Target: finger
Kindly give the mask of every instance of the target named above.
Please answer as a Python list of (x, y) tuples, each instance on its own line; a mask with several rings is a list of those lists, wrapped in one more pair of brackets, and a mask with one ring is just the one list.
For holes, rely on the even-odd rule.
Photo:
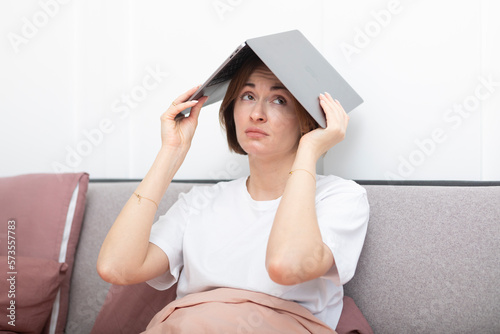
[(323, 110), (325, 114), (326, 124), (326, 128), (328, 128), (333, 124), (334, 124), (338, 122), (336, 115), (334, 115), (334, 110), (333, 106), (329, 105), (329, 102), (325, 100), (321, 100), (320, 103)]
[(343, 113), (345, 113), (345, 111), (342, 106), (338, 100), (333, 98), (327, 91), (325, 94), (325, 95), (328, 100), (333, 108), (339, 110)]
[(182, 103), (187, 101), (198, 89), (201, 85), (197, 85), (199, 86), (193, 87), (184, 93), (179, 96), (173, 101), (172, 105), (175, 106)]
[(172, 103), (168, 108), (162, 115), (162, 119), (166, 119), (171, 120), (181, 118), (180, 116), (185, 116), (179, 113), (188, 108), (195, 106), (198, 102), (197, 100), (192, 100), (190, 101), (184, 102), (177, 104)]
[[(196, 119), (197, 121), (199, 114), (199, 113), (203, 105), (206, 101), (208, 98), (208, 96), (203, 96), (198, 100), (194, 100), (185, 102), (175, 106), (176, 110), (180, 111), (175, 115), (174, 119), (175, 121), (179, 121), (185, 118)], [(191, 108), (189, 114), (184, 114), (180, 112), (184, 110), (184, 109), (188, 109), (186, 108)]]
[(344, 113), (345, 115), (345, 119), (344, 117), (345, 123), (346, 128), (348, 123), (349, 123), (350, 117), (344, 109), (340, 103), (336, 98), (335, 101), (339, 106)]
[(209, 96), (202, 96), (198, 101), (198, 103), (193, 106), (190, 113), (189, 118), (194, 118), (197, 120), (201, 109), (204, 103), (207, 101), (208, 97)]
[(332, 103), (332, 105), (335, 101), (331, 95), (330, 93), (326, 92), (324, 94), (328, 101)]
[(188, 108), (193, 107), (200, 102), (198, 101), (200, 100), (190, 100), (190, 101), (175, 103), (175, 102), (170, 105), (169, 109), (174, 109), (179, 112), (180, 112)]
[(335, 100), (332, 97), (329, 93), (323, 93), (325, 94), (320, 94), (320, 98), (324, 103), (325, 106), (332, 110), (335, 110), (336, 108)]
[(334, 99), (334, 101), (335, 105), (337, 105), (344, 113), (345, 111), (340, 102), (336, 99)]
[(334, 124), (340, 125), (341, 123), (344, 127), (347, 127), (349, 116), (348, 116), (338, 100), (334, 99), (330, 94), (326, 92), (326, 93), (320, 95), (320, 103), (325, 113), (327, 123), (327, 127)]
[(336, 111), (336, 108), (335, 103), (331, 97), (332, 96), (327, 96), (326, 93), (324, 94), (320, 94), (320, 104), (324, 112), (326, 117), (329, 118), (329, 116)]
[(325, 94), (325, 96), (334, 110), (337, 110), (339, 113), (348, 117), (348, 116), (344, 109), (338, 100), (333, 98), (327, 91)]
[(349, 122), (350, 118), (350, 117), (344, 109), (340, 103), (337, 99), (334, 99), (335, 103), (338, 107), (344, 117), (344, 122), (346, 128)]

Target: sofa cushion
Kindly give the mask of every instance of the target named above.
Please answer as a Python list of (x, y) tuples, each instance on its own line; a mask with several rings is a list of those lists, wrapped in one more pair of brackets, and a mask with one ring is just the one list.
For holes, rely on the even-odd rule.
[(103, 306), (98, 315), (91, 333), (96, 334), (119, 333), (125, 334), (139, 333), (145, 330), (152, 318), (176, 297), (176, 284), (167, 290), (159, 291), (151, 287), (146, 283), (124, 286), (112, 285), (107, 295)]
[[(76, 248), (78, 241), (85, 208), (85, 201), (89, 177), (87, 173), (70, 173), (66, 174), (33, 174), (10, 177), (0, 178), (0, 221), (2, 226), (0, 230), (0, 244), (5, 245), (8, 239), (7, 226), (12, 220), (16, 237), (14, 253), (8, 253), (17, 257), (23, 256), (27, 257), (50, 260), (61, 263), (66, 263), (67, 269), (54, 300), (50, 318), (45, 327), (45, 331), (51, 333), (63, 333), (65, 326), (68, 309), (70, 282)], [(0, 247), (0, 255), (7, 255), (7, 247)]]
[(354, 299), (376, 333), (500, 333), (500, 295), (498, 287), (500, 276), (499, 256), (500, 252), (500, 187), (385, 186), (366, 186), (371, 209), (367, 235), (356, 273), (352, 281), (346, 284), (345, 293)]
[(8, 256), (0, 256), (0, 262), (3, 266), (9, 262), (7, 270), (3, 270), (0, 285), (0, 308), (7, 311), (7, 322), (4, 318), (0, 323), (0, 330), (6, 330), (18, 332), (33, 332), (37, 333), (41, 332), (50, 316), (53, 304), (61, 283), (64, 278), (68, 268), (67, 264), (48, 259), (25, 257), (20, 256), (16, 257), (14, 262), (9, 261)]

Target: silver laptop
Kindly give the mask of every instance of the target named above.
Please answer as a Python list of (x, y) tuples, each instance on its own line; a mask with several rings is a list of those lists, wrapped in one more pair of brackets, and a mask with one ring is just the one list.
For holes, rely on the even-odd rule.
[[(240, 66), (251, 53), (255, 53), (321, 126), (326, 127), (325, 116), (320, 106), (318, 97), (320, 93), (328, 92), (341, 103), (345, 111), (349, 112), (364, 101), (354, 90), (305, 37), (299, 30), (291, 31), (250, 39), (238, 47), (226, 60), (188, 100), (198, 99), (204, 96), (209, 96), (205, 106), (223, 99), (231, 79)], [(190, 109), (186, 109), (181, 113), (189, 115)]]

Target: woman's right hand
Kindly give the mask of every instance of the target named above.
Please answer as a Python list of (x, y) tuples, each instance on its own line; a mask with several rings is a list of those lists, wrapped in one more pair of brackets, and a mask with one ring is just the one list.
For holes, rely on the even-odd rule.
[[(188, 150), (195, 132), (198, 122), (199, 113), (204, 103), (209, 98), (205, 96), (196, 101), (190, 101), (186, 102), (196, 91), (200, 87), (198, 86), (192, 88), (183, 94), (176, 98), (166, 111), (161, 115), (161, 134), (162, 146), (175, 149)], [(191, 107), (191, 111), (188, 117), (176, 117), (180, 112)]]

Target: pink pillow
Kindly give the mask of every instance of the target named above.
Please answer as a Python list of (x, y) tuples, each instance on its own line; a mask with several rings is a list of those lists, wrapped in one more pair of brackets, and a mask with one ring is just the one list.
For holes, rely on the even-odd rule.
[(176, 297), (176, 285), (162, 292), (151, 287), (146, 283), (139, 284), (124, 286), (112, 285), (108, 292), (104, 303), (98, 315), (91, 334), (109, 334), (107, 333), (135, 334), (144, 331), (151, 320), (155, 315)]
[[(67, 264), (47, 259), (41, 259), (18, 256), (15, 257), (15, 263), (10, 261), (12, 260), (6, 256), (0, 256), (0, 266), (2, 271), (0, 283), (0, 307), (6, 315), (0, 322), (0, 330), (20, 332), (40, 333), (49, 318), (57, 292), (68, 268)], [(8, 260), (13, 266), (8, 265)], [(11, 267), (15, 270), (13, 273)]]
[(336, 330), (338, 334), (373, 334), (373, 330), (351, 297), (344, 296), (343, 301), (343, 309)]
[(0, 178), (0, 246), (0, 255), (7, 255), (7, 237), (8, 225), (15, 226), (15, 257), (21, 256), (45, 259), (67, 264), (67, 270), (54, 301), (50, 318), (46, 325), (45, 330), (51, 329), (56, 333), (63, 333), (68, 310), (70, 282), (76, 248), (78, 241), (82, 223), (89, 177), (87, 173), (70, 173), (66, 174), (33, 174), (10, 177)]

